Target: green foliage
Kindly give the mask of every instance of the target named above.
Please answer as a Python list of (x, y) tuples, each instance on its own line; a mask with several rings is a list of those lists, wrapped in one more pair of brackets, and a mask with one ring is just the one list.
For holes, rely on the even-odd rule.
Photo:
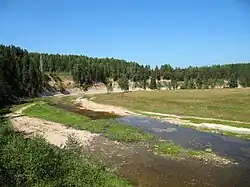
[(34, 187), (32, 186), (39, 187), (71, 186), (80, 187), (84, 186), (88, 187), (97, 186), (110, 187), (131, 186), (128, 182), (107, 171), (104, 166), (91, 164), (75, 151), (77, 146), (76, 143), (73, 148), (71, 140), (71, 146), (61, 149), (48, 143), (42, 138), (38, 137), (30, 139), (31, 138), (25, 138), (22, 134), (14, 132), (10, 126), (6, 121), (1, 120), (0, 129), (0, 185), (3, 186), (23, 187), (21, 186)]
[(187, 88), (190, 89), (195, 89), (195, 84), (193, 79), (191, 79), (188, 81), (188, 85)]
[(184, 82), (182, 86), (182, 89), (184, 89), (188, 88), (189, 78), (188, 79), (187, 75), (185, 75), (184, 80)]
[(154, 72), (151, 74), (150, 85), (150, 89), (157, 89), (156, 76)]
[(91, 86), (99, 82), (103, 83), (107, 85), (106, 81), (109, 79), (118, 80), (122, 84), (123, 90), (127, 90), (128, 86), (123, 82), (127, 82), (126, 79), (136, 82), (142, 81), (144, 90), (147, 86), (147, 80), (151, 77), (151, 82), (150, 86), (153, 90), (157, 88), (156, 80), (163, 78), (170, 80), (173, 88), (176, 89), (179, 83), (185, 81), (181, 88), (186, 89), (191, 78), (196, 84), (195, 88), (202, 88), (206, 89), (215, 87), (217, 82), (215, 80), (229, 81), (229, 87), (233, 88), (238, 86), (238, 82), (244, 87), (250, 86), (250, 63), (218, 65), (199, 67), (178, 68), (173, 68), (168, 64), (163, 65), (160, 67), (152, 68), (148, 65), (144, 66), (134, 62), (129, 62), (112, 58), (93, 58), (81, 55), (66, 55), (52, 54), (30, 53), (17, 47), (0, 45), (0, 102), (2, 106), (15, 101), (20, 97), (32, 97), (36, 96), (46, 88), (48, 87), (48, 75), (44, 74), (47, 72), (58, 82), (58, 86), (63, 92), (65, 88), (59, 83), (61, 82), (60, 77), (56, 74), (66, 74), (72, 76), (73, 79), (76, 85), (86, 91)]
[(195, 81), (196, 85), (196, 87), (197, 89), (201, 89), (202, 87), (202, 80), (200, 74), (198, 74)]
[(108, 80), (106, 83), (106, 88), (108, 93), (114, 90), (113, 89), (112, 81)]
[(239, 84), (243, 87), (247, 87), (248, 86), (248, 82), (247, 77), (241, 76), (239, 80)]
[(29, 116), (38, 117), (46, 120), (50, 120), (56, 122), (65, 124), (70, 125), (81, 125), (81, 124), (90, 120), (88, 117), (82, 116), (82, 115), (69, 112), (62, 110), (41, 102), (37, 102), (36, 104), (24, 110), (24, 114), (28, 115)]
[(39, 63), (37, 63), (35, 58), (31, 57), (28, 52), (19, 48), (12, 46), (6, 46), (0, 45), (0, 101), (1, 105), (16, 101), (18, 97), (32, 97), (36, 96), (42, 89), (42, 75), (39, 69)]
[(156, 150), (163, 153), (163, 154), (172, 155), (176, 155), (180, 154), (182, 148), (179, 146), (171, 142), (160, 142), (156, 144), (155, 147)]
[(230, 88), (234, 88), (238, 86), (237, 81), (237, 80), (234, 73), (232, 73), (229, 79), (228, 84)]
[(163, 86), (164, 85), (160, 82), (158, 82), (157, 85), (157, 90), (161, 90), (161, 89)]
[(125, 91), (129, 90), (129, 80), (128, 79), (125, 75), (121, 77), (118, 81), (118, 83), (120, 88)]

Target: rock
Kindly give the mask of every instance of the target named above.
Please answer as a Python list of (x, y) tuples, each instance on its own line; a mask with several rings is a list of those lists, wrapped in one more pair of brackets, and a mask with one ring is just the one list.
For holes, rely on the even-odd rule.
[(212, 149), (211, 148), (207, 148), (206, 150), (205, 148), (205, 152), (211, 153), (212, 151)]

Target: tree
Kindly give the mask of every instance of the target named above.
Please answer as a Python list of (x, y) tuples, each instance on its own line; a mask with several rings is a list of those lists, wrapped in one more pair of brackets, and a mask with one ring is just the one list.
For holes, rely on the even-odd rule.
[(113, 91), (113, 87), (112, 82), (113, 81), (107, 80), (105, 85), (108, 93), (111, 93), (109, 92)]
[(125, 91), (129, 90), (129, 82), (128, 78), (124, 75), (118, 80), (118, 84), (121, 89)]
[(236, 88), (238, 86), (237, 81), (237, 80), (234, 73), (232, 73), (229, 79), (228, 84), (230, 88)]
[(176, 79), (172, 79), (170, 83), (172, 88), (175, 89), (179, 88), (178, 87), (178, 81), (177, 83)]
[(209, 89), (208, 79), (207, 81), (207, 79), (203, 79), (202, 84), (202, 88), (205, 89)]
[(155, 76), (158, 81), (160, 81), (161, 77), (159, 68), (157, 67), (159, 66), (156, 66), (155, 71)]
[(157, 84), (157, 89), (160, 90), (161, 90), (161, 89), (163, 86), (161, 82), (159, 81)]
[(145, 71), (143, 74), (143, 89), (146, 90), (147, 84), (147, 77)]
[(188, 81), (188, 85), (187, 88), (190, 89), (195, 89), (195, 86), (194, 81), (195, 80), (191, 79)]
[(244, 87), (247, 87), (247, 78), (243, 76), (242, 75), (239, 79), (239, 83), (242, 87), (246, 88)]
[(151, 76), (150, 85), (150, 89), (157, 89), (157, 86), (156, 79), (154, 71)]
[(187, 89), (188, 87), (189, 79), (187, 75), (185, 75), (184, 78), (184, 82), (181, 88), (183, 89)]
[(198, 74), (195, 81), (196, 85), (197, 90), (198, 89), (201, 89), (202, 87), (202, 80), (200, 75), (198, 72)]

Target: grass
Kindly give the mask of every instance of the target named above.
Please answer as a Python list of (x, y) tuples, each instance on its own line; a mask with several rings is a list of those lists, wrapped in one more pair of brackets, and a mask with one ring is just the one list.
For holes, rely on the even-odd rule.
[(100, 94), (95, 95), (94, 101), (101, 103), (124, 107), (133, 110), (141, 110), (146, 111), (180, 115), (185, 115), (203, 117), (220, 119), (250, 122), (249, 112), (250, 110), (250, 89), (246, 88), (241, 89), (235, 88), (237, 89), (220, 89), (198, 90), (187, 90), (165, 91), (145, 91), (122, 93)]
[(183, 149), (183, 148), (171, 142), (159, 142), (155, 145), (155, 149), (160, 152), (167, 155), (179, 155)]
[(36, 103), (36, 104), (24, 110), (24, 114), (28, 115), (29, 116), (36, 117), (55, 122), (66, 124), (70, 126), (74, 126), (72, 125), (78, 126), (82, 125), (85, 122), (89, 121), (90, 119), (87, 117), (80, 115), (72, 113), (59, 109), (56, 108), (45, 103), (39, 102)]
[(207, 154), (205, 151), (197, 151), (190, 149), (185, 149), (178, 145), (177, 145), (170, 141), (162, 141), (164, 142), (159, 142), (154, 146), (156, 151), (161, 153), (163, 153), (162, 154), (174, 156), (185, 155), (189, 157), (194, 158), (198, 156), (201, 156)]
[(201, 124), (202, 123), (209, 123), (218, 124), (231, 126), (236, 127), (250, 128), (250, 123), (240, 123), (229, 121), (213, 120), (198, 119), (192, 118), (180, 118), (183, 120), (187, 120), (193, 123)]
[(24, 114), (28, 116), (35, 117), (55, 122), (64, 124), (71, 127), (96, 133), (100, 133), (109, 138), (115, 140), (127, 142), (133, 142), (146, 141), (150, 140), (154, 137), (148, 133), (144, 133), (141, 129), (124, 124), (121, 123), (113, 119), (92, 120), (89, 118), (82, 115), (70, 112), (54, 107), (42, 102), (36, 102), (36, 104), (30, 107), (23, 111)]
[(77, 96), (67, 95), (62, 95), (64, 96), (59, 96), (47, 97), (35, 98), (34, 101), (41, 101), (51, 104), (73, 104), (73, 100), (77, 98)]
[(10, 124), (5, 120), (1, 119), (0, 124), (0, 186), (27, 187), (31, 186), (38, 187), (70, 186), (80, 187), (83, 186), (90, 187), (94, 186), (111, 187), (118, 187), (122, 186), (127, 187), (132, 186), (129, 182), (124, 179), (119, 177), (101, 165), (91, 163), (75, 151), (70, 147), (66, 147), (61, 149), (55, 146), (50, 144), (40, 137), (30, 138), (25, 138), (23, 134), (14, 132)]
[(11, 108), (11, 112), (15, 112), (24, 107), (29, 105), (30, 103), (31, 102), (26, 102), (26, 103), (15, 105)]
[(162, 142), (158, 142), (154, 147), (155, 151), (158, 153), (169, 156), (173, 156), (179, 158), (186, 158), (199, 159), (203, 159), (207, 161), (216, 161), (220, 164), (226, 163), (225, 162), (225, 161), (229, 163), (231, 161), (227, 160), (226, 160), (218, 156), (209, 149), (207, 150), (209, 151), (197, 151), (195, 150), (182, 148), (181, 146), (177, 145), (170, 141), (164, 141)]

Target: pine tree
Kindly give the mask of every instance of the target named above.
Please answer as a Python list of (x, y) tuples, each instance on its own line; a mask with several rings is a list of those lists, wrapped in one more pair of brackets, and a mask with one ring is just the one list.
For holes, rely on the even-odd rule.
[(237, 81), (237, 80), (234, 73), (232, 73), (229, 79), (228, 84), (230, 88), (236, 88), (238, 86)]
[(156, 77), (154, 72), (152, 72), (150, 83), (150, 89), (157, 89)]
[(198, 89), (201, 89), (202, 87), (202, 80), (200, 75), (198, 72), (198, 74), (195, 81), (196, 85), (197, 90)]

